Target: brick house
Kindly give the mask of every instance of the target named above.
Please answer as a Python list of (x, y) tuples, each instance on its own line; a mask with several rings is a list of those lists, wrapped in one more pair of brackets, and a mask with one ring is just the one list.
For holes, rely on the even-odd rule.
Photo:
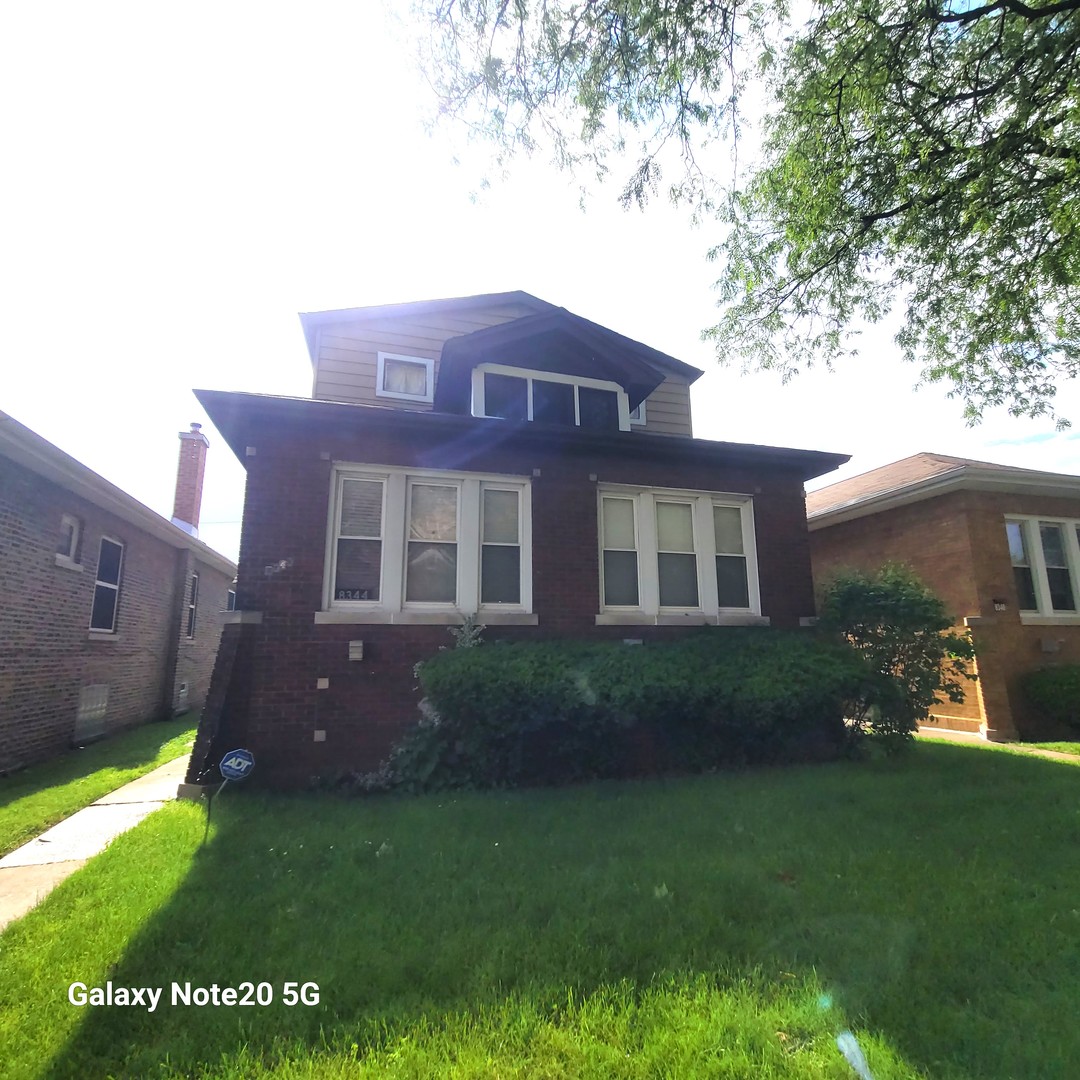
[(232, 594), (235, 565), (196, 539), (207, 441), (196, 425), (182, 434), (174, 521), (166, 520), (4, 413), (0, 413), (0, 678), (0, 774), (101, 735), (201, 705), (208, 689), (225, 610)]
[(659, 639), (705, 623), (796, 626), (814, 614), (803, 482), (840, 466), (844, 455), (692, 439), (689, 390), (700, 370), (520, 291), (458, 299), (301, 315), (315, 376), (311, 400), (199, 390), (198, 399), (248, 471), (236, 610), (227, 626), (188, 781), (209, 777), (221, 754), (238, 745), (253, 750), (262, 778), (281, 785), (378, 764), (417, 715), (413, 664), (451, 642), (446, 629), (474, 613), (490, 641), (565, 637), (640, 641)]
[(934, 713), (935, 726), (978, 733), (991, 740), (1051, 738), (1067, 734), (1031, 710), (1018, 687), (1021, 674), (1051, 664), (1080, 662), (1080, 476), (1049, 473), (929, 453), (920, 453), (808, 494), (807, 505), (814, 576), (819, 584), (844, 567), (871, 570), (891, 561), (906, 564), (945, 601), (958, 626), (969, 627), (976, 649), (978, 682), (969, 687), (963, 705), (945, 702)]

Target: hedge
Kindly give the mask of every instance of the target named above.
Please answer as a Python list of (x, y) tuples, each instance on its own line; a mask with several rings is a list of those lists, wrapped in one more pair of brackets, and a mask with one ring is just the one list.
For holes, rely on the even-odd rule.
[(424, 718), (396, 749), (385, 778), (409, 788), (512, 786), (673, 771), (690, 771), (750, 763), (826, 759), (843, 753), (848, 743), (844, 718), (852, 703), (875, 693), (882, 680), (852, 648), (808, 631), (784, 632), (761, 628), (723, 628), (692, 635), (675, 642), (639, 644), (573, 642), (503, 643), (443, 651), (417, 667), (425, 697)]

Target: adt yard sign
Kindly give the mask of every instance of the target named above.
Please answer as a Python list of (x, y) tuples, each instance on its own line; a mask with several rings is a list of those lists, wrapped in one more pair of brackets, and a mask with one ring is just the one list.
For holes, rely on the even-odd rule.
[(242, 779), (250, 775), (254, 767), (254, 758), (251, 752), (245, 749), (236, 749), (226, 754), (219, 766), (220, 773), (226, 781), (234, 781)]

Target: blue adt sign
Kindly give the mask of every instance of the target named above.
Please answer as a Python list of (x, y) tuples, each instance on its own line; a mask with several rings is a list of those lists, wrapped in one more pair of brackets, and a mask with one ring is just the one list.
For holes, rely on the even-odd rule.
[(219, 766), (220, 773), (227, 780), (240, 780), (251, 774), (254, 767), (254, 758), (251, 752), (245, 749), (236, 749), (226, 754)]

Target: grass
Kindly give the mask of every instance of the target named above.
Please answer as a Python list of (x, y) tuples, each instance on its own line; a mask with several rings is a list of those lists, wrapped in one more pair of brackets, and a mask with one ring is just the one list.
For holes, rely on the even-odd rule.
[(68, 816), (122, 785), (187, 752), (195, 736), (195, 728), (188, 717), (175, 722), (148, 724), (90, 745), (0, 779), (0, 857), (8, 853)]
[(1080, 755), (1080, 742), (1070, 741), (1060, 741), (1058, 742), (1024, 743), (1022, 746), (1049, 750), (1076, 755)]
[[(209, 843), (201, 849), (205, 812), (195, 804), (171, 804), (122, 837), (0, 937), (0, 1053), (6, 1077), (54, 1079), (89, 1076), (259, 1078), (412, 1077), (746, 1077), (851, 1080), (836, 1037), (853, 1031), (877, 1080), (1031, 1077), (1071, 1080), (1080, 1072), (1080, 1028), (1071, 1023), (1080, 977), (1076, 939), (1080, 929), (1080, 772), (1071, 763), (929, 742), (904, 758), (648, 782), (599, 784), (560, 790), (357, 801), (227, 790), (214, 809)], [(272, 984), (274, 1003), (252, 1008), (169, 1004), (171, 982), (238, 987), (245, 980)], [(74, 982), (165, 988), (158, 1009), (69, 1005), (66, 988)], [(286, 1006), (281, 1000), (285, 981), (318, 983), (318, 1004)]]

